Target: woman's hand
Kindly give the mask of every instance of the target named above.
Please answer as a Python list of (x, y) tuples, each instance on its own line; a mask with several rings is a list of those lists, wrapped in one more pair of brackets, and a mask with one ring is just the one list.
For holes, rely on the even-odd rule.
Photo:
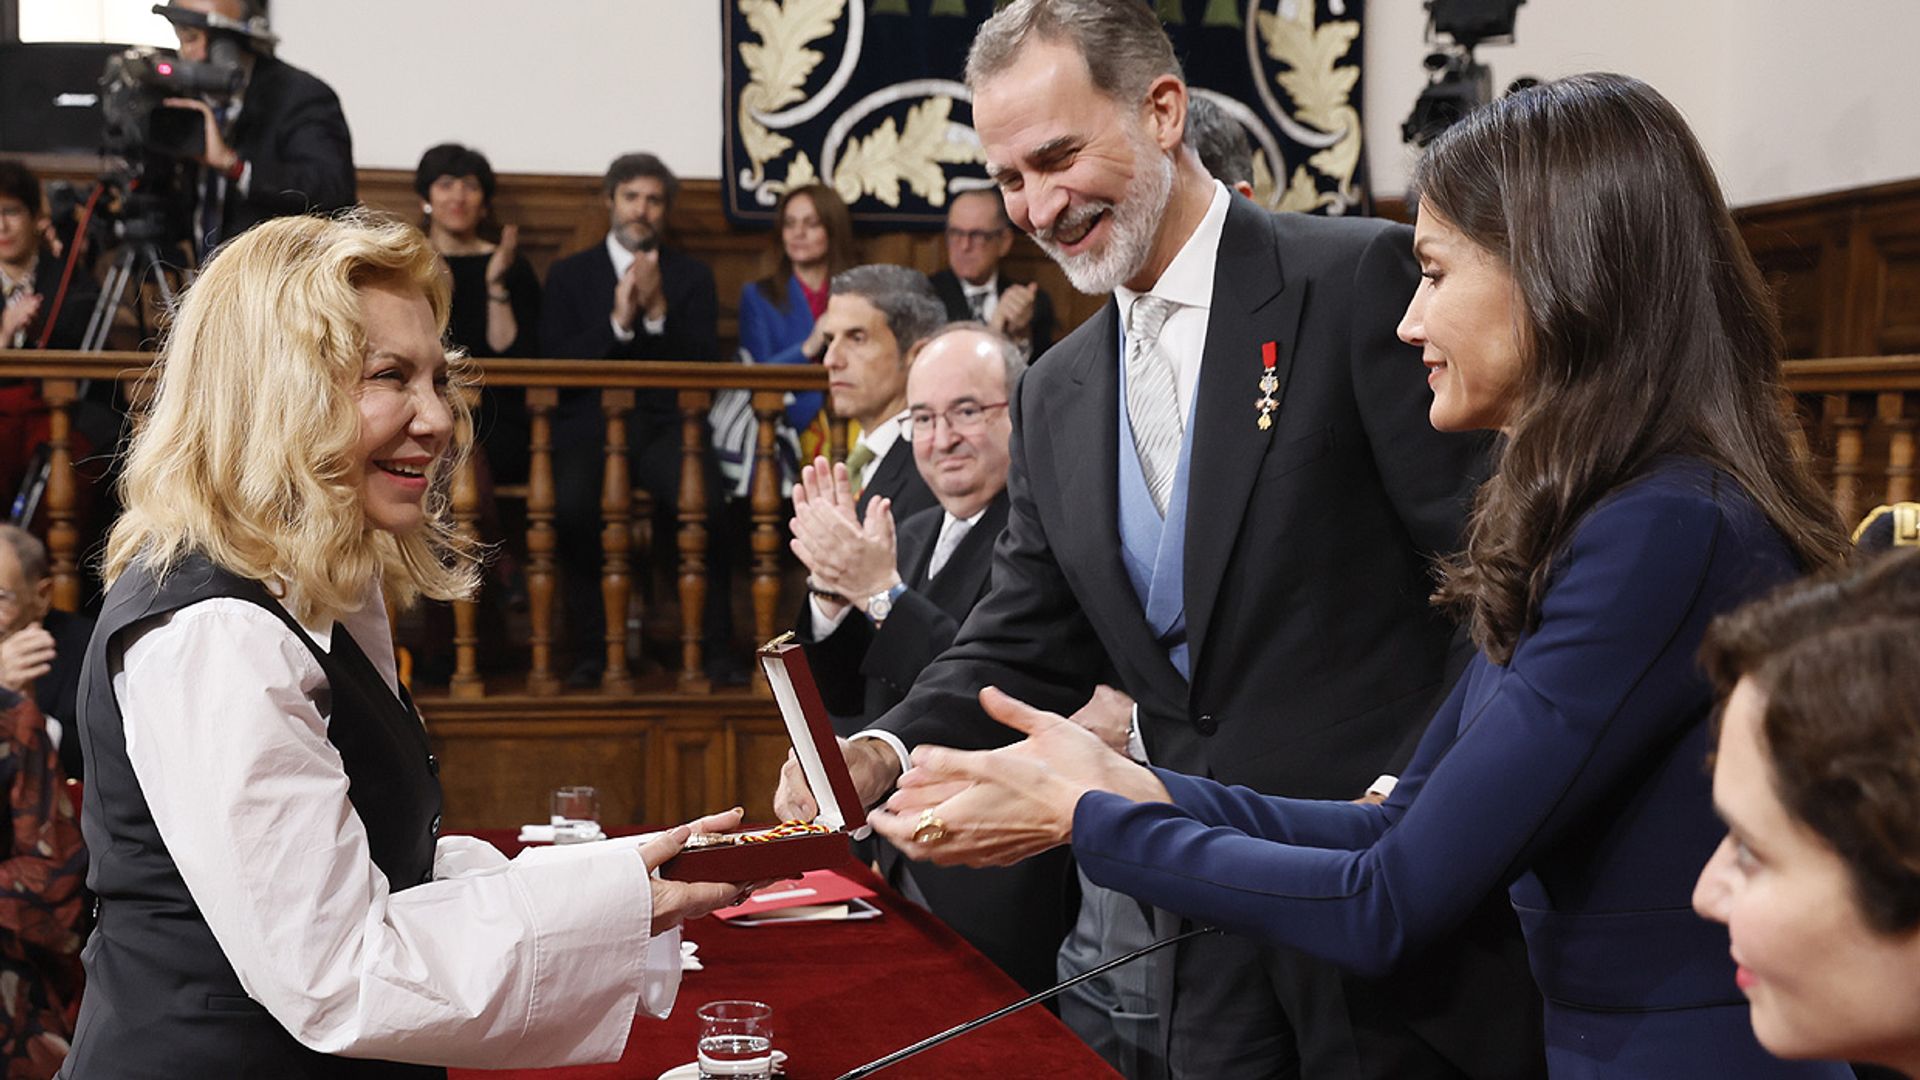
[(1153, 773), (1119, 756), (1096, 735), (1068, 719), (1033, 708), (991, 687), (981, 690), (980, 701), (990, 716), (1028, 736), (1020, 742), (993, 751), (971, 752), (922, 745), (913, 753), (914, 767), (900, 779), (897, 792), (868, 817), (874, 828), (911, 857), (945, 865), (1006, 866), (1071, 840), (1073, 813), (1081, 796), (1092, 790), (1110, 791), (1136, 801), (1166, 801), (1168, 792)]
[(502, 228), (499, 242), (494, 248), (485, 270), (486, 283), (490, 291), (505, 290), (507, 277), (517, 257), (518, 225), (507, 225)]
[[(658, 936), (689, 920), (736, 903), (764, 884), (758, 882), (744, 885), (674, 881), (656, 877), (651, 880), (652, 896), (652, 934)], [(738, 827), (744, 815), (740, 807), (704, 817), (656, 836), (638, 849), (649, 871), (653, 871), (682, 850), (688, 839), (695, 833), (722, 832)]]

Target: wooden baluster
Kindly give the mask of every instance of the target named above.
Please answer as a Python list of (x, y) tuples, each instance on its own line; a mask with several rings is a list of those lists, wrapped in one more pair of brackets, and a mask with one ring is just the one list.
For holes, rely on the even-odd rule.
[(707, 547), (708, 543), (707, 512), (708, 498), (705, 469), (707, 417), (713, 400), (709, 391), (683, 390), (677, 394), (682, 421), (682, 457), (677, 511), (679, 526), (677, 536), (680, 569), (678, 587), (682, 627), (682, 668), (679, 675), (679, 686), (682, 691), (705, 693), (712, 689), (704, 671), (703, 643), (703, 617), (708, 585)]
[(635, 406), (636, 394), (633, 390), (601, 390), (601, 400), (606, 432), (605, 462), (602, 499), (602, 588), (605, 618), (606, 663), (602, 691), (614, 694), (631, 694), (633, 683), (627, 660), (627, 612), (632, 589), (629, 569), (631, 489), (627, 451), (626, 418)]
[(1906, 392), (1892, 391), (1878, 395), (1878, 417), (1888, 430), (1888, 454), (1883, 501), (1889, 503), (1913, 501), (1915, 456), (1915, 418), (1908, 412)]
[[(478, 593), (473, 597), (453, 601), (455, 669), (450, 679), (449, 692), (453, 698), (477, 699), (485, 696), (484, 683), (478, 669)], [(452, 515), (460, 535), (472, 544), (478, 544), (479, 492), (476, 458), (470, 454), (463, 462), (453, 478), (450, 495)], [(477, 390), (464, 390), (470, 408), (477, 408), (479, 396)], [(479, 587), (485, 588), (484, 579)]]
[[(752, 546), (753, 556), (752, 593), (755, 621), (755, 641), (768, 641), (775, 635), (781, 586), (781, 549), (780, 521), (782, 510), (780, 463), (776, 451), (776, 423), (783, 412), (784, 394), (778, 391), (755, 391), (751, 400), (757, 417), (757, 449), (751, 488)], [(763, 692), (768, 691), (764, 672), (756, 663), (753, 674), (754, 686)]]
[(1864, 471), (1863, 458), (1866, 417), (1857, 412), (1851, 395), (1839, 394), (1830, 396), (1828, 412), (1834, 431), (1835, 456), (1832, 470), (1834, 500), (1842, 521), (1850, 526), (1859, 519), (1860, 477)]
[(77, 557), (78, 539), (76, 495), (77, 489), (71, 453), (71, 407), (77, 396), (77, 381), (70, 379), (45, 379), (42, 384), (42, 396), (49, 409), (49, 466), (44, 502), (48, 525), (47, 540), (53, 606), (63, 611), (77, 611), (80, 604), (80, 585)]
[(528, 527), (526, 541), (529, 558), (526, 583), (530, 620), (531, 669), (528, 678), (528, 692), (548, 697), (557, 693), (561, 683), (554, 673), (552, 656), (556, 534), (553, 523), (555, 502), (551, 433), (552, 415), (558, 400), (558, 390), (549, 387), (527, 388), (526, 397), (530, 423), (530, 453), (526, 512)]

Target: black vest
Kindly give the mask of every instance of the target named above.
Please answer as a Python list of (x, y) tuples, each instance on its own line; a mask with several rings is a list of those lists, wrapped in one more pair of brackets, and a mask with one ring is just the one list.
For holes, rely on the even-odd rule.
[[(83, 953), (87, 983), (72, 1051), (60, 1075), (77, 1080), (108, 1078), (407, 1078), (445, 1077), (442, 1069), (326, 1056), (303, 1047), (260, 1005), (248, 998), (175, 867), (132, 770), (107, 658), (122, 633), (140, 622), (210, 598), (235, 597), (271, 611), (306, 645), (326, 676), (331, 696), (328, 738), (341, 755), (354, 810), (364, 824), (372, 858), (395, 892), (430, 879), (441, 805), (437, 763), (410, 701), (397, 697), (348, 633), (336, 623), (331, 654), (318, 647), (260, 583), (235, 576), (195, 555), (156, 583), (143, 567), (131, 568), (111, 589), (87, 652), (78, 701), (79, 730), (88, 767), (81, 826), (92, 858), (87, 882), (100, 899), (98, 923)], [(225, 673), (208, 670), (192, 677), (219, 678)]]

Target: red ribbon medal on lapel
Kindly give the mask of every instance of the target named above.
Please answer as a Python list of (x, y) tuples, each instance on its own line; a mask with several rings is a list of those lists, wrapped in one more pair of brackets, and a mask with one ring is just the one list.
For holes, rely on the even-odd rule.
[(1266, 341), (1262, 346), (1263, 372), (1257, 385), (1262, 395), (1256, 402), (1258, 412), (1257, 427), (1264, 432), (1272, 427), (1271, 413), (1277, 408), (1277, 401), (1274, 396), (1279, 387), (1276, 370), (1277, 348), (1275, 341)]

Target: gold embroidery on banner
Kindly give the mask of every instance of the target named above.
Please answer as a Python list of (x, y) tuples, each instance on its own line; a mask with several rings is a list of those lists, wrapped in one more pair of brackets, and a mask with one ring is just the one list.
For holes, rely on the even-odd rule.
[[(1329, 205), (1352, 206), (1360, 198), (1353, 178), (1360, 160), (1362, 128), (1360, 117), (1351, 100), (1359, 75), (1359, 65), (1338, 63), (1356, 41), (1361, 26), (1354, 20), (1341, 20), (1315, 25), (1316, 4), (1308, 0), (1281, 4), (1279, 13), (1261, 12), (1256, 16), (1267, 56), (1287, 67), (1273, 78), (1291, 99), (1294, 119), (1328, 134), (1339, 133), (1338, 141), (1309, 157), (1307, 164), (1296, 168), (1276, 208), (1303, 212)], [(1336, 191), (1320, 192), (1312, 171), (1335, 181)]]
[(969, 164), (985, 160), (977, 141), (952, 138), (952, 98), (942, 95), (925, 98), (908, 111), (903, 129), (897, 129), (891, 116), (864, 138), (850, 138), (834, 168), (833, 185), (840, 196), (850, 204), (869, 194), (888, 207), (899, 207), (902, 182), (933, 207), (945, 206), (947, 194), (944, 164)]
[(803, 100), (806, 80), (825, 58), (824, 54), (807, 46), (831, 34), (846, 9), (846, 0), (740, 0), (739, 10), (760, 41), (739, 43), (738, 52), (751, 80), (738, 96), (736, 124), (752, 170), (746, 187), (766, 186), (775, 193), (814, 181), (814, 167), (804, 151), (797, 154), (782, 181), (768, 183), (766, 167), (794, 147), (792, 141), (758, 121), (756, 114), (770, 114)]

